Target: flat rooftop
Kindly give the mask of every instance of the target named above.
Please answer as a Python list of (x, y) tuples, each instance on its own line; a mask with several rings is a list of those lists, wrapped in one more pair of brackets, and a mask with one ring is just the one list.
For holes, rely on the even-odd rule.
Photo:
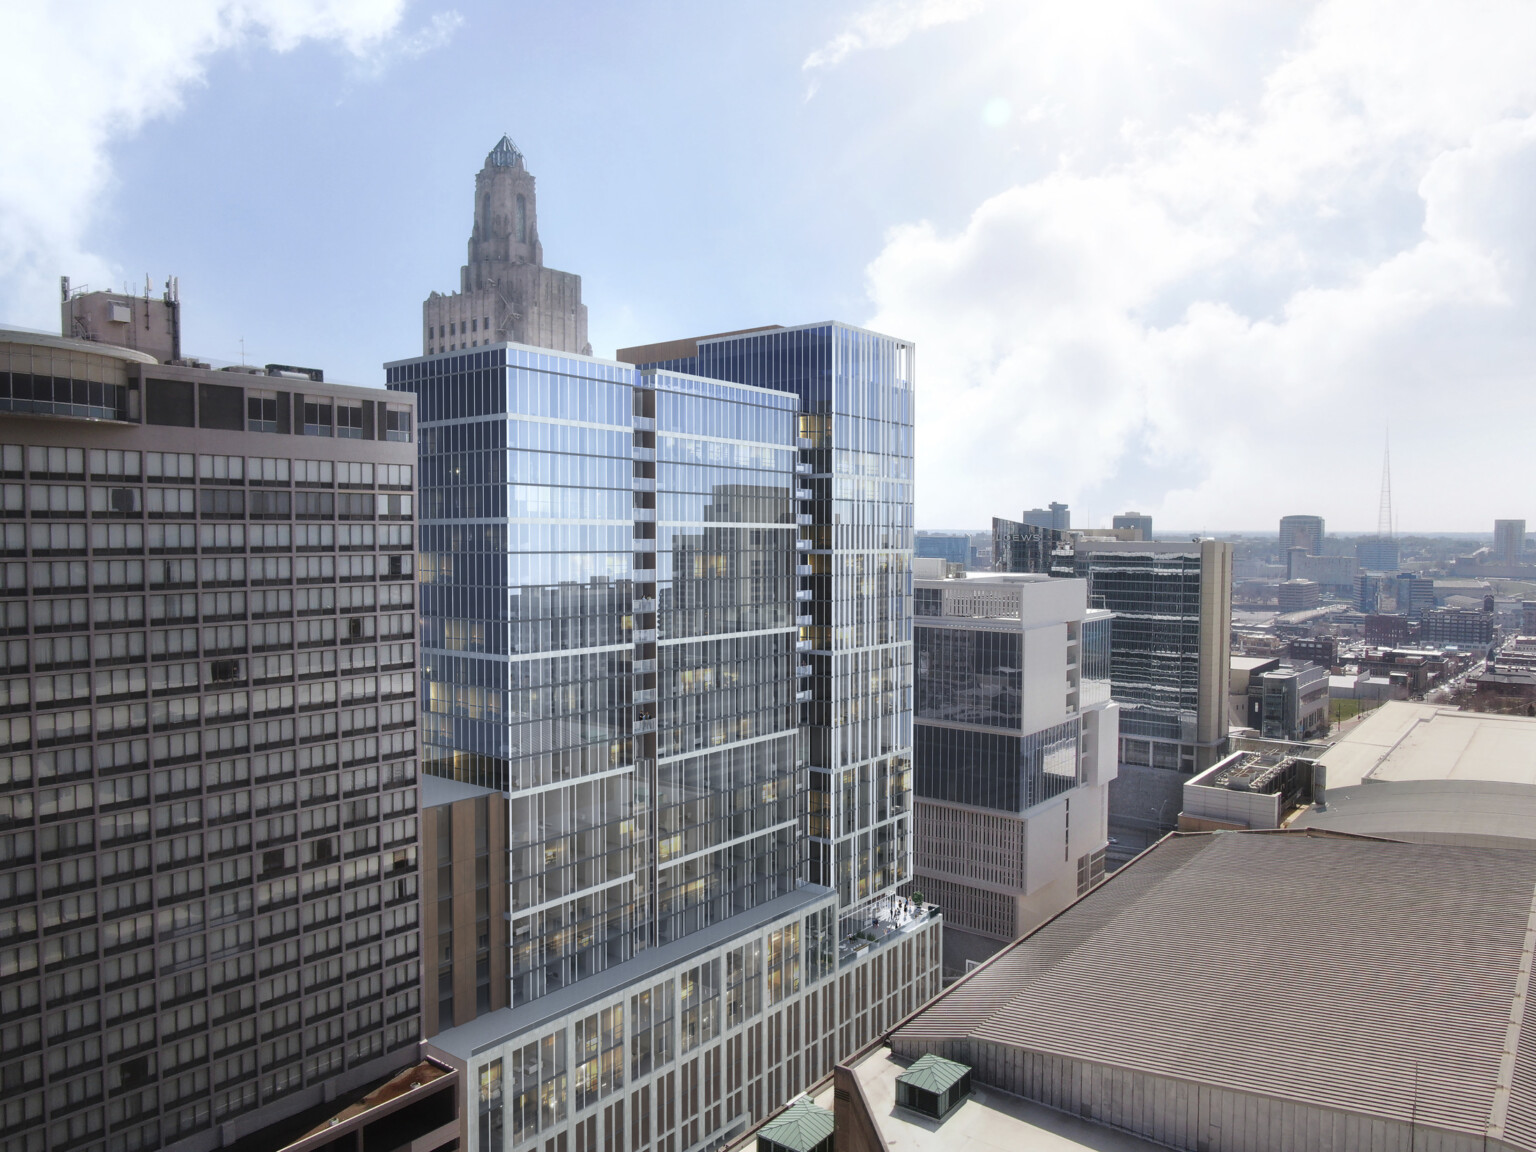
[[(951, 1152), (955, 1149), (980, 1149), (1001, 1152), (1067, 1152), (1089, 1148), (1098, 1152), (1150, 1152), (1165, 1146), (1075, 1117), (972, 1080), (972, 1094), (941, 1122), (895, 1104), (895, 1081), (914, 1061), (898, 1058), (882, 1045), (850, 1065), (889, 1152)], [(833, 1083), (828, 1079), (812, 1097), (815, 1104), (835, 1112)]]
[(1383, 705), (1318, 758), (1326, 769), (1327, 792), (1364, 783), (1418, 780), (1477, 780), (1536, 786), (1536, 718), (1467, 712), (1448, 707), (1394, 700)]
[[(1236, 1121), (1286, 1123), (1289, 1115), (1344, 1115), (1341, 1125), (1388, 1122), (1398, 1131), (1416, 1125), (1427, 1147), (1490, 1145), (1536, 1150), (1536, 1021), (1524, 1005), (1533, 956), (1528, 943), (1536, 894), (1536, 853), (1508, 849), (1404, 843), (1307, 831), (1171, 834), (1049, 922), (990, 959), (890, 1033), (897, 1058), (935, 1052), (973, 1065), (973, 1081), (1020, 1079), (1042, 1098), (1081, 1095), (1097, 1107), (1134, 1082), (1136, 1104), (1115, 1117), (1126, 1128), (1162, 1124), (1151, 1105), (1152, 1087), (1249, 1102)], [(1326, 1146), (1297, 1134), (1293, 1147)], [(1279, 1138), (1242, 1147), (1280, 1147)]]

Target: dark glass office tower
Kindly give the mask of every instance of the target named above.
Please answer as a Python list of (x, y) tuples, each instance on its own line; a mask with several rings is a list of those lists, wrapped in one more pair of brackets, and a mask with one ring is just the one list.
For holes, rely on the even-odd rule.
[(912, 348), (904, 341), (835, 323), (721, 335), (620, 351), (619, 359), (785, 392), (799, 398), (798, 476), (801, 623), (800, 642), (811, 675), (802, 717), (808, 766), (807, 824), (810, 878), (837, 889), (845, 923), (856, 923), (877, 897), (893, 892), (909, 875), (912, 712), (911, 600), (912, 514)]

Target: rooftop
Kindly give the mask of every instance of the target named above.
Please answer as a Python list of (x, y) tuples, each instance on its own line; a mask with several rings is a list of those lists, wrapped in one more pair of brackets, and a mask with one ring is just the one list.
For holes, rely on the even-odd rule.
[[(896, 1079), (908, 1070), (909, 1063), (881, 1045), (850, 1061), (850, 1067), (888, 1150), (892, 1152), (952, 1152), (956, 1149), (973, 1149), (979, 1152), (1069, 1152), (1088, 1148), (1097, 1152), (1151, 1152), (1162, 1147), (1126, 1133), (1092, 1123), (973, 1081), (970, 1096), (941, 1122), (896, 1105)], [(830, 1109), (834, 1107), (833, 1081), (823, 1080), (814, 1096), (815, 1103)]]
[(1536, 718), (1465, 712), (1449, 707), (1398, 701), (1384, 704), (1319, 757), (1326, 770), (1327, 792), (1368, 782), (1419, 780), (1479, 780), (1536, 786)]
[[(1401, 843), (1306, 831), (1172, 834), (1062, 913), (976, 970), (890, 1034), (895, 1058), (938, 1050), (962, 1057), (982, 1080), (986, 1068), (1060, 1068), (1040, 1080), (1040, 1093), (1082, 1092), (1101, 1102), (1115, 1090), (1108, 1075), (1072, 1088), (1074, 1069), (1096, 1067), (1178, 1087), (1194, 1085), (1252, 1103), (1245, 1118), (1288, 1116), (1291, 1105), (1536, 1149), (1536, 1026), (1526, 1035), (1525, 992), (1533, 956), (1526, 942), (1536, 895), (1536, 854), (1508, 849)], [(1125, 1125), (1155, 1123), (1149, 1089), (1147, 1118), (1126, 1106)], [(872, 1112), (883, 1119), (890, 1107), (871, 1098)], [(957, 1147), (949, 1121), (936, 1132)]]
[(1295, 815), (1288, 827), (1319, 829), (1422, 843), (1471, 845), (1536, 850), (1536, 789), (1524, 784), (1468, 780), (1403, 780), (1386, 787), (1369, 783), (1327, 791), (1325, 807), (1305, 807)]
[(809, 1152), (834, 1132), (834, 1114), (829, 1108), (817, 1106), (808, 1099), (802, 1098), (793, 1102), (759, 1130), (759, 1136), (785, 1148)]

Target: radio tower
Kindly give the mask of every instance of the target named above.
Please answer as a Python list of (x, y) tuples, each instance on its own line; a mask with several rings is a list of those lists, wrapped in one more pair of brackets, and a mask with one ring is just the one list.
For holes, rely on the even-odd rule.
[(1390, 480), (1390, 434), (1388, 430), (1384, 444), (1384, 454), (1378, 518), (1378, 537), (1383, 540), (1391, 539), (1394, 534)]

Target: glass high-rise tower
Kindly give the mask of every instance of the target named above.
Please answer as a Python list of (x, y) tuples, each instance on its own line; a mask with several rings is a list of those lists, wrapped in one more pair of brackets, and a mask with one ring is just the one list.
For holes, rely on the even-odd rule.
[(782, 391), (798, 398), (797, 511), (802, 647), (808, 672), (803, 721), (808, 772), (807, 810), (808, 876), (836, 888), (845, 923), (856, 926), (872, 899), (889, 894), (910, 877), (912, 702), (911, 608), (912, 508), (912, 348), (907, 342), (837, 323), (769, 329), (621, 350), (621, 360)]
[[(510, 1005), (437, 1033), (430, 1043), (464, 1071), (475, 1149), (490, 1152), (574, 1134), (576, 1147), (685, 1148), (720, 1137), (777, 1107), (939, 988), (939, 920), (886, 898), (911, 875), (910, 347), (838, 324), (676, 344), (643, 366), (503, 344), (388, 364), (387, 387), (418, 397), (424, 771), (506, 794), (510, 890)], [(444, 973), (465, 958), (433, 953), (425, 981)]]

